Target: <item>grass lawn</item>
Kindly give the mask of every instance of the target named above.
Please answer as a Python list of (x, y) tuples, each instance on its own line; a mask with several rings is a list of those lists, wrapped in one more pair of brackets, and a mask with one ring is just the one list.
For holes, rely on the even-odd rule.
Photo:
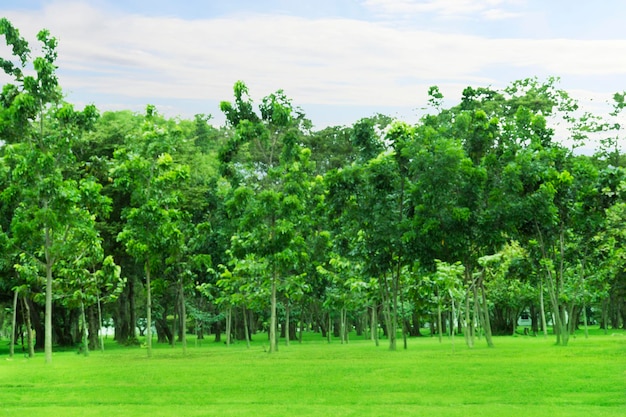
[(309, 335), (303, 344), (293, 343), (287, 348), (282, 340), (278, 352), (269, 356), (263, 349), (268, 345), (265, 336), (257, 334), (250, 350), (241, 342), (228, 347), (206, 340), (198, 347), (192, 338), (185, 356), (181, 348), (156, 345), (150, 360), (142, 347), (122, 348), (110, 343), (105, 352), (92, 352), (88, 358), (74, 352), (54, 352), (52, 364), (46, 366), (42, 352), (30, 360), (20, 354), (8, 359), (5, 340), (0, 351), (0, 416), (231, 416), (422, 416), (575, 417), (626, 416), (626, 332), (612, 331), (606, 336), (596, 330), (587, 340), (580, 334), (566, 347), (554, 346), (554, 338), (522, 336), (495, 338), (496, 348), (488, 349), (482, 340), (471, 350), (466, 347), (462, 337), (456, 337), (454, 350), (448, 338), (442, 344), (430, 337), (410, 339), (408, 349), (390, 352), (384, 339), (378, 348), (371, 341), (354, 338), (345, 346), (334, 340), (330, 345), (318, 335)]

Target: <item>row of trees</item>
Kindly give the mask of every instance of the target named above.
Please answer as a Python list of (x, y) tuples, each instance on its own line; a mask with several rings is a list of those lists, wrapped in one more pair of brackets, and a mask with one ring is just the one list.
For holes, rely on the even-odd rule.
[[(612, 112), (603, 118), (580, 112), (575, 101), (557, 87), (557, 79), (516, 81), (503, 90), (467, 87), (458, 105), (446, 108), (438, 88), (429, 89), (429, 111), (415, 126), (381, 115), (361, 119), (352, 125), (314, 130), (302, 111), (280, 90), (264, 98), (256, 110), (243, 81), (234, 84), (234, 98), (219, 105), (228, 122), (220, 129), (210, 125), (210, 116), (198, 115), (192, 120), (167, 119), (149, 105), (144, 115), (125, 111), (100, 114), (93, 105), (78, 111), (64, 99), (55, 74), (56, 41), (46, 30), (39, 32), (40, 55), (33, 59), (30, 47), (6, 18), (0, 21), (0, 31), (14, 55), (0, 64), (12, 81), (4, 85), (0, 98), (0, 300), (11, 312), (4, 320), (13, 341), (21, 335), (30, 351), (39, 346), (51, 362), (53, 344), (82, 344), (85, 353), (99, 345), (98, 334), (104, 322), (112, 320), (118, 342), (136, 343), (136, 326), (145, 334), (149, 356), (155, 328), (159, 341), (185, 344), (189, 326), (201, 335), (208, 331), (248, 341), (260, 329), (268, 332), (270, 352), (278, 349), (279, 328), (287, 343), (305, 329), (321, 330), (329, 339), (332, 332), (346, 343), (351, 329), (368, 334), (378, 344), (379, 324), (392, 350), (397, 348), (397, 335), (416, 336), (426, 323), (439, 334), (461, 332), (470, 348), (481, 333), (492, 346), (492, 334), (513, 334), (520, 312), (528, 311), (535, 334), (552, 324), (557, 343), (565, 345), (579, 323), (588, 324), (591, 314), (606, 328), (626, 325), (623, 224), (626, 216), (623, 159), (618, 145), (622, 126), (609, 120), (621, 114), (625, 95), (616, 93)], [(595, 155), (577, 155), (575, 146), (596, 143)]]

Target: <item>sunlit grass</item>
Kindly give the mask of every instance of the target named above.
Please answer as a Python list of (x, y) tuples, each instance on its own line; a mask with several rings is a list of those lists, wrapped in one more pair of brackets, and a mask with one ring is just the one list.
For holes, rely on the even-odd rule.
[(56, 352), (51, 365), (45, 365), (42, 353), (32, 359), (17, 356), (9, 360), (3, 351), (0, 364), (0, 416), (108, 416), (112, 415), (153, 416), (395, 416), (403, 414), (410, 416), (568, 416), (626, 416), (626, 333), (612, 331), (607, 337), (596, 331), (588, 340), (580, 335), (566, 347), (555, 346), (553, 338), (520, 336), (495, 338), (496, 347), (490, 350), (482, 340), (471, 350), (464, 345), (462, 337), (456, 338), (454, 349), (449, 338), (440, 344), (436, 338), (409, 339), (409, 350), (388, 351), (385, 339), (378, 348), (368, 340), (354, 338), (345, 346), (334, 340), (330, 345), (318, 335), (308, 335), (303, 344), (280, 345), (277, 354), (265, 353), (267, 342), (264, 335), (257, 335), (250, 349), (242, 342), (229, 347), (206, 340), (199, 347), (191, 340), (186, 356), (180, 347), (157, 346), (149, 360), (143, 348), (122, 348), (110, 343), (105, 352), (92, 352), (88, 358), (72, 352)]

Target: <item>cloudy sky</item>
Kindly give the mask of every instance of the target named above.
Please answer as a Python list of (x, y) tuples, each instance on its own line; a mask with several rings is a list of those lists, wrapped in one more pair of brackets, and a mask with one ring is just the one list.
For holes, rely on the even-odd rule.
[[(390, 0), (92, 0), (0, 0), (0, 15), (8, 18), (27, 39), (33, 40), (39, 29), (46, 28), (59, 40), (59, 80), (70, 101), (78, 105), (94, 102), (101, 110), (126, 109), (141, 111), (149, 102), (169, 116), (191, 117), (197, 113), (213, 114), (216, 125), (224, 122), (218, 107), (220, 100), (231, 100), (234, 81), (244, 80), (257, 104), (264, 95), (281, 89), (305, 112), (317, 127), (351, 124), (357, 119), (380, 112), (414, 122), (426, 101), (428, 86), (438, 85), (448, 101), (457, 102), (464, 86), (503, 88), (512, 81), (529, 77), (561, 77), (559, 86), (578, 99), (606, 103), (615, 92), (626, 90), (626, 1), (620, 0)], [(2, 56), (7, 58), (8, 48), (0, 46)]]

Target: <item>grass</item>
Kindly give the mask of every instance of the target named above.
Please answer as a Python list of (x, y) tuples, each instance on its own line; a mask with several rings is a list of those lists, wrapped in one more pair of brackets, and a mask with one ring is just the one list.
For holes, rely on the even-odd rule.
[(378, 348), (369, 341), (353, 338), (347, 346), (335, 341), (329, 345), (318, 335), (308, 335), (304, 344), (280, 345), (277, 353), (270, 355), (263, 351), (268, 344), (260, 334), (249, 350), (243, 342), (228, 347), (205, 340), (200, 347), (191, 342), (186, 356), (180, 347), (156, 346), (150, 360), (142, 348), (123, 348), (110, 343), (105, 352), (93, 352), (87, 358), (73, 352), (55, 352), (52, 364), (46, 366), (42, 353), (30, 360), (20, 356), (9, 359), (3, 342), (0, 364), (0, 416), (150, 416), (399, 416), (505, 416), (594, 417), (626, 415), (626, 333), (620, 331), (604, 336), (598, 331), (587, 339), (580, 335), (566, 347), (554, 346), (554, 338), (520, 336), (495, 338), (496, 348), (488, 349), (482, 340), (471, 350), (464, 345), (462, 337), (457, 337), (454, 350), (448, 338), (441, 345), (437, 339), (428, 337), (409, 340), (409, 349), (389, 352), (383, 340)]

